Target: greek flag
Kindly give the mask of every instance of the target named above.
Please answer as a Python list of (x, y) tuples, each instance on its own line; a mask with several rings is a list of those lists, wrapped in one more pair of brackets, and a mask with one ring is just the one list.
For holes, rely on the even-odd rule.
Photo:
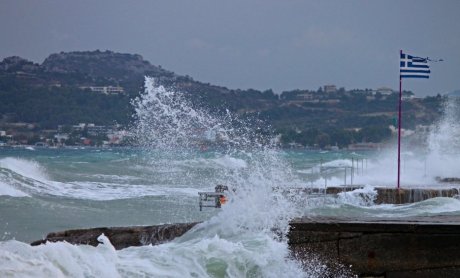
[(430, 68), (428, 63), (429, 59), (427, 58), (423, 58), (409, 55), (401, 52), (400, 57), (400, 78), (429, 78)]

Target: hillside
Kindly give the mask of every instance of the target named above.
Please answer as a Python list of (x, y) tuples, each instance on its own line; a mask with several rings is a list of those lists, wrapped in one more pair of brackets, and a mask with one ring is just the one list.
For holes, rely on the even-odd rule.
[[(214, 111), (228, 109), (244, 116), (254, 116), (265, 119), (277, 132), (282, 133), (285, 142), (297, 142), (305, 145), (332, 144), (346, 145), (352, 142), (363, 141), (381, 141), (391, 135), (387, 126), (395, 124), (398, 94), (387, 91), (383, 92), (376, 90), (347, 90), (341, 88), (327, 92), (321, 88), (317, 91), (301, 90), (287, 91), (278, 96), (270, 90), (260, 91), (251, 89), (245, 90), (236, 90), (197, 81), (188, 76), (182, 76), (154, 65), (135, 54), (124, 54), (107, 51), (84, 51), (52, 54), (40, 65), (18, 57), (9, 57), (0, 62), (0, 124), (15, 122), (35, 123), (37, 129), (55, 129), (59, 125), (71, 125), (83, 122), (101, 125), (119, 124), (128, 125), (134, 112), (129, 102), (142, 91), (144, 76), (155, 77), (159, 83), (185, 93), (196, 104)], [(404, 103), (404, 127), (413, 128), (420, 124), (427, 125), (433, 123), (439, 116), (442, 97), (412, 98), (412, 92), (404, 92), (408, 98)]]
[[(24, 99), (35, 102), (38, 95), (50, 105), (46, 107), (41, 105), (38, 100), (36, 110), (55, 112), (56, 123), (61, 120), (70, 124), (65, 117), (60, 117), (59, 111), (54, 111), (61, 103), (62, 94), (65, 94), (66, 101), (62, 102), (65, 110), (80, 110), (76, 107), (82, 104), (84, 98), (88, 102), (98, 102), (100, 96), (93, 95), (88, 92), (88, 88), (92, 86), (110, 86), (123, 88), (124, 93), (117, 96), (129, 103), (128, 99), (135, 97), (143, 90), (144, 76), (154, 77), (159, 83), (193, 95), (193, 100), (214, 107), (225, 107), (235, 111), (258, 107), (262, 108), (266, 106), (263, 102), (256, 101), (260, 98), (268, 99), (263, 93), (253, 90), (244, 91), (238, 90), (230, 90), (224, 87), (198, 82), (187, 76), (181, 76), (153, 65), (139, 55), (115, 53), (110, 51), (87, 51), (52, 54), (41, 64), (36, 64), (19, 57), (9, 57), (0, 62), (0, 88), (2, 101), (0, 105), (0, 114), (18, 114), (18, 121), (26, 121), (43, 122), (43, 117), (39, 116), (32, 120), (28, 113), (18, 101)], [(105, 99), (111, 102), (115, 95), (107, 95)], [(269, 91), (269, 98), (275, 99), (273, 92)], [(95, 117), (94, 122), (101, 121), (101, 117)], [(99, 107), (103, 111), (110, 108)], [(129, 118), (124, 115), (126, 121), (120, 121), (125, 123)], [(46, 118), (53, 118), (49, 114)], [(56, 102), (55, 97), (61, 100)]]

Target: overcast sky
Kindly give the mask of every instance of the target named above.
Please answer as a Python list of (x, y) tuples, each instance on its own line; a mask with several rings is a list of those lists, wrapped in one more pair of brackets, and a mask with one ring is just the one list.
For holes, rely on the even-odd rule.
[(153, 64), (183, 75), (188, 74), (196, 80), (234, 88), (266, 90), (270, 88), (279, 93), (285, 90), (298, 89), (315, 89), (328, 83), (347, 88), (375, 88), (384, 86), (399, 89), (399, 49), (418, 56), (444, 59), (446, 61), (431, 65), (431, 78), (427, 80), (403, 80), (403, 89), (412, 90), (420, 97), (460, 89), (460, 0), (446, 1), (354, 1), (348, 0), (326, 1), (264, 0), (225, 0), (105, 1), (41, 1), (1, 0), (0, 5), (0, 59), (15, 55), (40, 63), (50, 54), (62, 51), (111, 50), (118, 52), (140, 54)]

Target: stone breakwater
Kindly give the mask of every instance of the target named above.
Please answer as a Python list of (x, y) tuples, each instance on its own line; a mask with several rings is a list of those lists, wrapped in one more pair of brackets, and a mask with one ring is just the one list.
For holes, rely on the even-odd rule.
[[(374, 187), (377, 193), (374, 202), (376, 204), (403, 204), (419, 202), (432, 198), (441, 197), (457, 198), (460, 193), (460, 184), (457, 189), (453, 187), (449, 188), (402, 188)], [(364, 188), (361, 186), (352, 186), (348, 187), (344, 186), (335, 186), (337, 187), (317, 188), (294, 188), (290, 190), (299, 192), (297, 193), (312, 194), (336, 195), (343, 192), (351, 192), (351, 191)]]
[(193, 223), (188, 223), (168, 224), (152, 226), (115, 227), (106, 227), (83, 229), (68, 230), (59, 232), (54, 232), (50, 233), (43, 239), (35, 241), (30, 244), (33, 246), (43, 244), (47, 242), (52, 242), (65, 241), (72, 244), (84, 244), (96, 246), (100, 243), (97, 239), (102, 233), (109, 239), (111, 243), (117, 250), (133, 246), (155, 245), (167, 242), (181, 236), (195, 226), (198, 222)]

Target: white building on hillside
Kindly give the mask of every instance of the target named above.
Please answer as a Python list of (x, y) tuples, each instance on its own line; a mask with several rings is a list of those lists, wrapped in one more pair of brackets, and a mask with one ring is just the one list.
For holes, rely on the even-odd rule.
[(82, 89), (88, 89), (94, 92), (105, 94), (107, 95), (112, 94), (121, 94), (125, 92), (123, 87), (117, 86), (91, 86), (87, 87), (79, 87)]
[(324, 89), (323, 89), (325, 93), (329, 93), (336, 92), (337, 90), (337, 89), (336, 85), (324, 85)]

